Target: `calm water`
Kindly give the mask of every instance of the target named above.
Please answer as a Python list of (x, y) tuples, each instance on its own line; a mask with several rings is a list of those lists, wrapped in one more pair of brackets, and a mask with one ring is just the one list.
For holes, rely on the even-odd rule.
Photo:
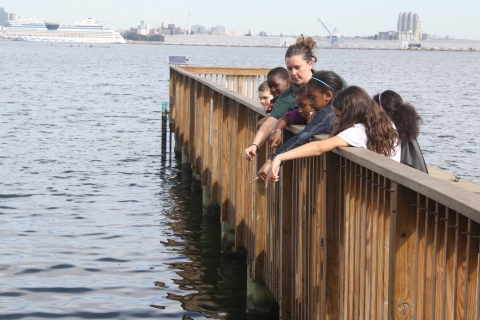
[[(161, 102), (168, 101), (168, 74), (166, 55), (188, 55), (191, 63), (202, 65), (273, 66), (283, 65), (284, 49), (260, 48), (230, 48), (132, 45), (71, 47), (41, 43), (0, 42), (0, 257), (0, 319), (66, 318), (71, 319), (116, 318), (202, 319), (207, 318), (246, 319), (245, 308), (246, 267), (243, 260), (220, 255), (220, 228), (218, 220), (201, 216), (201, 194), (191, 191), (190, 171), (183, 169), (176, 158), (169, 153), (167, 161), (161, 160)], [(470, 180), (480, 182), (479, 154), (480, 86), (480, 53), (324, 50), (319, 52), (318, 69), (336, 70), (350, 83), (362, 86), (372, 94), (385, 89), (394, 89), (418, 108), (425, 121), (420, 140), (427, 162)]]

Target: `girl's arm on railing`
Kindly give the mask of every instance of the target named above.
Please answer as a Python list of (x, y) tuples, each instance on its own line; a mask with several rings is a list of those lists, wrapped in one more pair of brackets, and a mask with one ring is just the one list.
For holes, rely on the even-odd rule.
[(338, 147), (346, 147), (351, 146), (341, 138), (337, 136), (325, 140), (321, 141), (316, 141), (312, 142), (278, 155), (274, 158), (270, 166), (267, 176), (265, 180), (265, 187), (267, 188), (270, 180), (275, 182), (279, 181), (279, 176), (278, 174), (282, 161), (284, 161), (321, 155), (322, 154), (330, 151)]
[(286, 114), (280, 118), (277, 122), (274, 129), (272, 131), (270, 135), (269, 142), (272, 147), (278, 147), (281, 143), (281, 133), (284, 128), (288, 125), (291, 124), (291, 119), (290, 115)]
[(274, 128), (276, 123), (277, 123), (277, 119), (273, 117), (268, 117), (267, 119), (257, 133), (252, 143), (249, 147), (244, 150), (244, 156), (248, 161), (252, 161), (253, 158), (256, 154), (259, 148), (266, 142), (269, 137), (271, 132)]

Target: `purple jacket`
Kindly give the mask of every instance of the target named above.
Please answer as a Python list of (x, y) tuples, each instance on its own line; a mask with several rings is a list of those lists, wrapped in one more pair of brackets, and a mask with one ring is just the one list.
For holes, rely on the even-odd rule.
[(307, 124), (307, 120), (302, 117), (298, 111), (298, 109), (294, 109), (294, 110), (287, 112), (284, 114), (290, 117), (290, 123), (288, 124), (295, 125), (305, 125)]

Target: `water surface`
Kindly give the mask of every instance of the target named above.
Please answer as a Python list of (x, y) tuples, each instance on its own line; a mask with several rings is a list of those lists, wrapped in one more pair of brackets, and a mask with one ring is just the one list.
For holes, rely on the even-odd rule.
[[(192, 191), (190, 170), (185, 170), (169, 150), (166, 162), (161, 157), (161, 103), (169, 101), (167, 55), (187, 55), (193, 65), (282, 66), (285, 48), (231, 48), (133, 45), (103, 46), (78, 45), (73, 47), (40, 43), (0, 42), (0, 171), (0, 312), (2, 319), (68, 318), (73, 319), (116, 318), (204, 319), (209, 318), (246, 319), (245, 300), (246, 268), (243, 259), (220, 255), (220, 227), (217, 219), (201, 216), (201, 194)], [(479, 153), (480, 119), (479, 112), (480, 54), (456, 52), (365, 51), (357, 50), (320, 50), (317, 69), (335, 70), (350, 83), (362, 86), (371, 94), (387, 89), (395, 90), (416, 106), (424, 119), (420, 141), (428, 163), (480, 183)]]

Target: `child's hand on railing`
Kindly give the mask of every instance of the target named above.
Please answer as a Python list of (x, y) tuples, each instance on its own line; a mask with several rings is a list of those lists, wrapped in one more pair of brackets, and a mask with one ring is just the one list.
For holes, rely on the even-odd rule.
[(281, 161), (276, 158), (271, 162), (271, 164), (267, 174), (265, 181), (265, 188), (267, 188), (269, 183), (269, 181), (278, 182), (279, 180), (279, 175), (278, 175), (280, 168)]
[(268, 170), (272, 161), (269, 158), (262, 167), (261, 167), (256, 176), (250, 183), (251, 184), (258, 180), (259, 178), (263, 180), (265, 180), (267, 176)]
[(281, 145), (282, 141), (281, 136), (281, 132), (277, 131), (273, 131), (270, 136), (269, 138), (269, 142), (272, 148), (273, 147), (277, 147)]
[(252, 145), (245, 149), (243, 153), (244, 157), (249, 161), (252, 161), (254, 157), (257, 153), (258, 151), (258, 147), (256, 144), (252, 144)]

